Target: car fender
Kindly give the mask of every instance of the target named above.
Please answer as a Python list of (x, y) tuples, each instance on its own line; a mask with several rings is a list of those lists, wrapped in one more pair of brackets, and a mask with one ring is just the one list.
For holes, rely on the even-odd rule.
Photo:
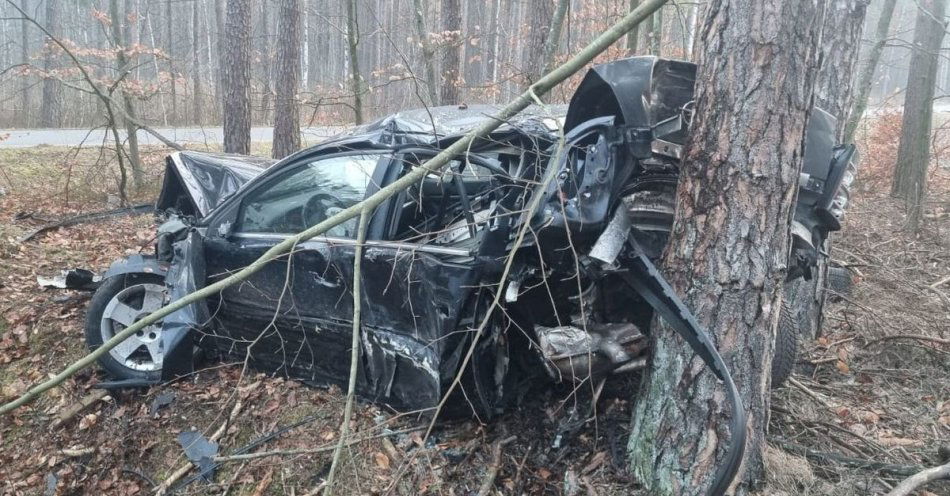
[(160, 262), (152, 255), (134, 254), (113, 262), (109, 268), (102, 276), (103, 279), (126, 274), (136, 274), (141, 273), (156, 274), (165, 277), (168, 270), (168, 264)]

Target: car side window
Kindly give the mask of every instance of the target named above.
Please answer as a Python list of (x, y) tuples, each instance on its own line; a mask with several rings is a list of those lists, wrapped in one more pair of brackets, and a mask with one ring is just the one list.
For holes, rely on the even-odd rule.
[[(273, 181), (252, 192), (242, 201), (236, 231), (240, 233), (266, 233), (289, 234), (300, 232), (327, 219), (364, 199), (378, 162), (385, 156), (378, 154), (361, 154), (329, 157), (296, 166)], [(358, 219), (354, 218), (327, 231), (326, 236), (343, 237), (355, 237)]]

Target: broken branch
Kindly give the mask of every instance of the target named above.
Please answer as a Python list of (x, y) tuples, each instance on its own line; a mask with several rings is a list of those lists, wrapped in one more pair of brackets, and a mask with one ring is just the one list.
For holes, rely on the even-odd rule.
[(259, 258), (243, 269), (202, 289), (189, 294), (144, 317), (115, 335), (96, 349), (46, 381), (30, 389), (24, 394), (0, 407), (0, 414), (6, 414), (36, 398), (94, 362), (130, 336), (176, 311), (246, 279), (299, 243), (324, 233), (329, 229), (355, 217), (365, 210), (372, 210), (389, 198), (416, 183), (428, 174), (439, 171), (453, 158), (464, 153), (475, 140), (483, 138), (526, 108), (534, 101), (533, 96), (545, 93), (581, 69), (634, 27), (664, 4), (667, 0), (647, 0), (597, 37), (585, 48), (536, 82), (531, 87), (477, 127), (429, 160), (364, 200), (293, 236), (272, 247)]
[(501, 465), (502, 459), (502, 448), (506, 445), (516, 440), (516, 436), (511, 436), (505, 439), (497, 441), (493, 446), (492, 451), (492, 462), (483, 480), (477, 496), (487, 496), (490, 492), (493, 486)]
[(779, 446), (784, 450), (810, 459), (827, 463), (829, 462), (848, 467), (901, 476), (911, 476), (921, 471), (922, 467), (915, 465), (902, 465), (877, 462), (865, 459), (850, 457), (834, 453), (823, 452), (815, 450), (802, 446), (784, 442), (778, 442)]
[(915, 489), (923, 485), (933, 481), (950, 478), (950, 463), (923, 470), (911, 476), (904, 480), (890, 491), (886, 496), (907, 496)]

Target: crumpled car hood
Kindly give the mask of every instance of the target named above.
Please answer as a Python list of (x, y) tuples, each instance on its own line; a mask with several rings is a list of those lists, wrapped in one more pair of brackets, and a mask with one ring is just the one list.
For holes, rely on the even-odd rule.
[(159, 211), (172, 208), (185, 215), (191, 215), (201, 219), (247, 182), (256, 177), (276, 161), (259, 157), (184, 151), (173, 153), (167, 157), (164, 181), (156, 206)]

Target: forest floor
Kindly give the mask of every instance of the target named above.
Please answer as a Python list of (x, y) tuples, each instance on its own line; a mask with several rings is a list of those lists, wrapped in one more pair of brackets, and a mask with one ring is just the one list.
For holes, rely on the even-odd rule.
[[(836, 239), (832, 257), (853, 270), (856, 286), (828, 307), (821, 339), (804, 341), (801, 369), (794, 382), (773, 392), (769, 436), (769, 473), (761, 495), (881, 494), (903, 477), (879, 469), (842, 462), (843, 457), (904, 466), (931, 466), (942, 463), (938, 448), (950, 449), (950, 283), (931, 285), (950, 275), (950, 182), (941, 171), (933, 182), (924, 228), (916, 235), (906, 232), (904, 211), (886, 195), (879, 168), (869, 167), (869, 176), (860, 180), (844, 231)], [(97, 368), (86, 369), (32, 404), (0, 420), (0, 494), (144, 494), (188, 462), (176, 439), (180, 432), (197, 428), (208, 436), (227, 423), (219, 440), (221, 454), (231, 454), (266, 434), (288, 427), (283, 433), (250, 451), (312, 449), (334, 445), (342, 417), (343, 397), (339, 390), (312, 389), (292, 381), (242, 371), (240, 364), (209, 364), (207, 368), (168, 385), (109, 394), (59, 426), (54, 419), (91, 393), (102, 376)], [(541, 391), (520, 407), (486, 424), (470, 421), (440, 424), (428, 442), (422, 442), (424, 420), (363, 403), (355, 411), (352, 430), (365, 440), (347, 447), (339, 476), (348, 494), (474, 494), (492, 467), (497, 468), (494, 490), (506, 494), (636, 494), (636, 483), (624, 468), (624, 449), (637, 376), (610, 380), (596, 407), (597, 414), (556, 450), (557, 424), (574, 400), (558, 387)], [(99, 151), (42, 147), (0, 150), (0, 397), (6, 401), (85, 354), (83, 319), (89, 293), (39, 289), (35, 279), (72, 266), (103, 270), (117, 257), (151, 248), (156, 220), (149, 214), (59, 229), (20, 245), (15, 239), (48, 220), (105, 208), (115, 201), (114, 165), (98, 163)], [(185, 494), (310, 494), (328, 472), (330, 452), (224, 461), (210, 482), (196, 481), (180, 491)], [(146, 152), (147, 180), (133, 200), (152, 201), (159, 185), (165, 149)], [(921, 495), (950, 495), (950, 482), (930, 484)]]

